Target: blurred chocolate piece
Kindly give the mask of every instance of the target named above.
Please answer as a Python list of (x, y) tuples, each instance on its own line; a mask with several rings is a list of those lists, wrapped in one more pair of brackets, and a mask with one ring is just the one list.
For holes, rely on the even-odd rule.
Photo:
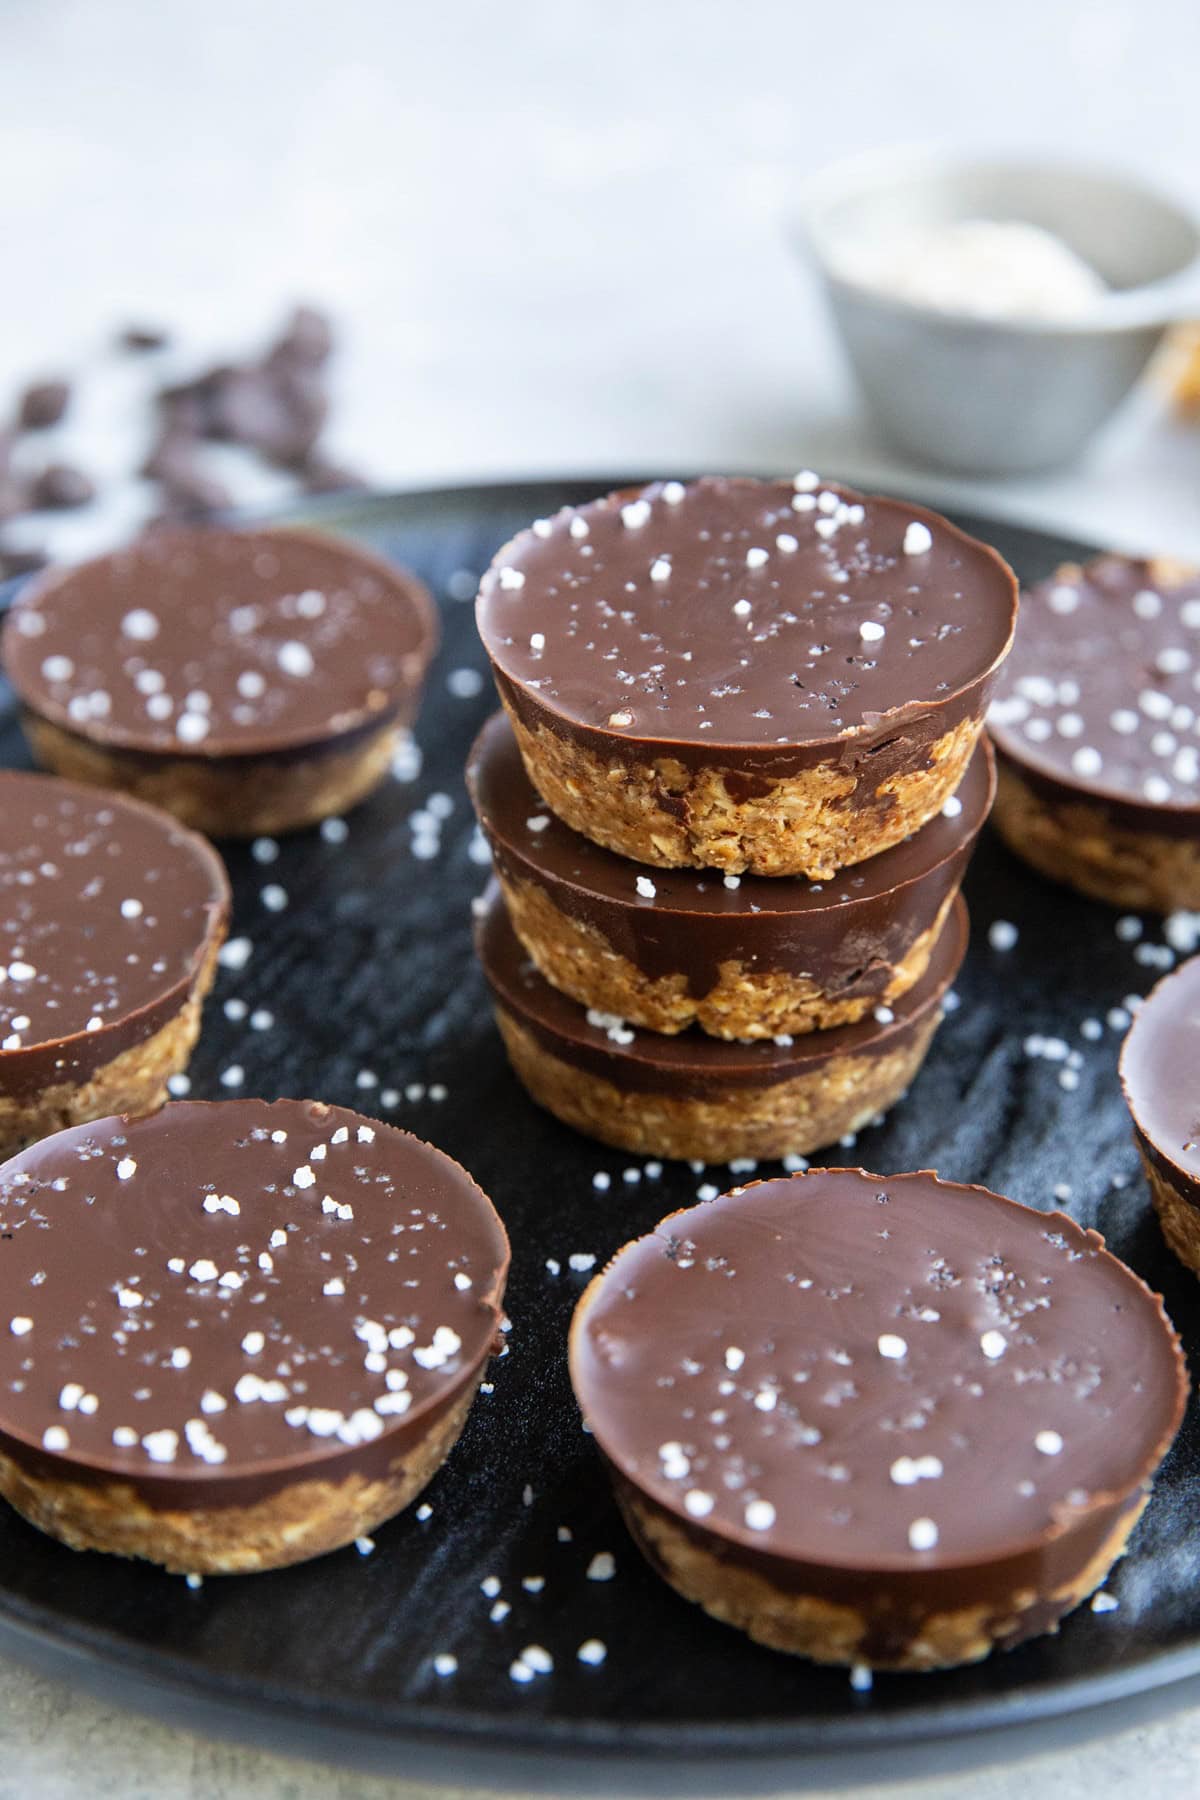
[(164, 429), (142, 468), (143, 475), (161, 484), (164, 495), (163, 517), (174, 522), (199, 520), (229, 510), (233, 503), (228, 487), (203, 471), (196, 453), (196, 440), (184, 431), (169, 426)]
[(135, 352), (148, 352), (164, 348), (169, 341), (169, 335), (163, 330), (156, 327), (135, 324), (125, 328), (120, 334), (118, 341), (122, 348)]
[(50, 464), (34, 478), (30, 490), (30, 500), (34, 510), (67, 510), (86, 505), (95, 497), (95, 485), (82, 470), (70, 464)]
[(318, 368), (328, 360), (334, 347), (334, 332), (328, 316), (309, 306), (301, 305), (296, 307), (284, 331), (265, 359), (268, 367), (292, 361)]
[(39, 430), (58, 424), (65, 415), (71, 396), (70, 386), (64, 381), (55, 379), (36, 382), (28, 386), (20, 396), (17, 408), (17, 421), (21, 430)]
[(301, 471), (305, 491), (312, 494), (358, 492), (366, 492), (370, 485), (360, 473), (326, 460), (318, 454), (309, 455)]
[(36, 548), (22, 549), (9, 546), (0, 545), (0, 580), (7, 580), (36, 571), (44, 567), (48, 559), (44, 551)]

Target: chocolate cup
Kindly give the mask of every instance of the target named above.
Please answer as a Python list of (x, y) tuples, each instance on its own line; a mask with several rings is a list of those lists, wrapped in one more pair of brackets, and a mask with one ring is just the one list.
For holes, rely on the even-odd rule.
[(1121, 1086), (1133, 1122), (1134, 1134), (1150, 1184), (1152, 1197), (1167, 1243), (1185, 1265), (1200, 1275), (1200, 1105), (1196, 1101), (1195, 1072), (1200, 1051), (1200, 958), (1192, 958), (1157, 983), (1140, 1007), (1123, 1044), (1119, 1068)]
[[(684, 1595), (771, 1645), (828, 1660), (918, 1669), (973, 1659), (1047, 1629), (1100, 1582), (1123, 1545), (1181, 1420), (1189, 1386), (1182, 1351), (1159, 1298), (1075, 1221), (921, 1172), (890, 1177), (837, 1168), (738, 1188), (721, 1199), (674, 1214), (620, 1252), (581, 1297), (571, 1329), (571, 1375), (576, 1394), (641, 1548)], [(1087, 1379), (1046, 1380), (1060, 1366)]]
[(873, 1019), (787, 1041), (725, 1042), (694, 1030), (674, 1036), (629, 1031), (621, 1021), (591, 1015), (544, 981), (525, 957), (494, 886), (477, 927), (477, 948), (495, 1003), (497, 1020), (515, 1071), (534, 1099), (574, 1129), (635, 1153), (715, 1162), (737, 1157), (806, 1154), (857, 1130), (900, 1098), (916, 1075), (941, 1016), (944, 997), (965, 955), (968, 927), (965, 903), (957, 897), (924, 977), (890, 1009), (887, 1021)]
[[(986, 743), (977, 751), (948, 816), (940, 815), (910, 839), (823, 884), (748, 876), (728, 884), (712, 873), (657, 870), (651, 880), (624, 859), (572, 831), (543, 806), (524, 769), (511, 728), (502, 712), (485, 724), (467, 762), (468, 787), (506, 894), (532, 886), (555, 910), (580, 953), (549, 966), (509, 905), (510, 918), (542, 974), (553, 983), (556, 968), (568, 978), (556, 983), (583, 1006), (607, 1006), (604, 990), (612, 958), (620, 958), (649, 984), (665, 983), (675, 991), (648, 1016), (639, 1016), (634, 982), (625, 983), (632, 1003), (621, 1009), (630, 1024), (659, 1030), (668, 1005), (679, 1029), (696, 1017), (718, 1037), (763, 1036), (809, 1029), (801, 989), (817, 990), (826, 1008), (860, 1018), (876, 1001), (902, 992), (897, 972), (920, 938), (933, 932), (958, 887), (995, 792), (994, 765)], [(749, 1031), (731, 1031), (699, 1005), (727, 979), (729, 1004), (737, 1002), (738, 983), (768, 984), (774, 976), (785, 997), (788, 982), (797, 982), (792, 1022), (773, 1027), (760, 1017)], [(743, 1001), (737, 1016), (751, 1020), (756, 1006)], [(655, 889), (651, 897), (638, 892), (639, 882)]]
[[(0, 771), (0, 924), (12, 910), (12, 934), (22, 936), (28, 962), (37, 964), (36, 994), (48, 980), (61, 1018), (78, 1017), (73, 1028), (0, 1051), (0, 1099), (29, 1102), (46, 1089), (83, 1084), (116, 1058), (162, 1031), (183, 1009), (224, 936), (232, 905), (225, 867), (211, 845), (163, 811), (130, 798), (36, 774)], [(46, 897), (18, 904), (35, 889), (15, 881), (10, 891), (3, 877), (9, 860), (15, 875), (36, 873), (18, 865), (41, 850), (37, 860), (53, 868), (57, 857), (67, 871), (34, 875), (46, 884)], [(143, 917), (127, 922), (119, 911), (123, 895), (154, 909), (154, 933), (143, 940)], [(95, 1004), (122, 978), (127, 996), (114, 1014), (94, 1014)], [(65, 991), (59, 992), (66, 970), (54, 962), (54, 938), (58, 933), (75, 970)], [(95, 851), (82, 859), (76, 850), (92, 833)], [(9, 1016), (18, 987), (10, 981), (4, 984)], [(158, 977), (152, 967), (158, 959), (169, 964)], [(103, 885), (99, 896), (84, 891), (99, 880)], [(141, 957), (132, 970), (127, 958), (132, 949)], [(101, 1020), (97, 1029), (86, 1029), (92, 1015)]]
[[(436, 606), (421, 581), (356, 544), (298, 526), (246, 532), (210, 528), (164, 530), (125, 549), (74, 567), (49, 570), (26, 587), (5, 618), (0, 644), (5, 670), (24, 705), (41, 718), (106, 749), (198, 761), (310, 754), (385, 723), (408, 706), (437, 644)], [(210, 681), (209, 728), (196, 742), (176, 732), (170, 719), (156, 722), (129, 671), (136, 664), (159, 672), (177, 711), (189, 712), (184, 695)], [(105, 687), (110, 707), (83, 717), (69, 703), (80, 684)], [(278, 640), (281, 650), (314, 658), (307, 676), (264, 650)], [(74, 668), (62, 681), (49, 678), (42, 666), (50, 656), (64, 656)], [(264, 692), (243, 696), (236, 675), (247, 670), (261, 674)], [(312, 588), (324, 610), (310, 614), (291, 604)], [(258, 622), (230, 623), (239, 608), (258, 612)]]
[[(790, 485), (712, 478), (688, 486), (656, 483), (636, 494), (613, 494), (521, 534), (501, 550), (482, 582), (476, 610), (480, 633), (532, 778), (565, 821), (618, 853), (660, 866), (715, 866), (770, 875), (806, 873), (819, 879), (891, 846), (936, 814), (967, 762), (1016, 621), (1016, 582), (1000, 558), (930, 512), (828, 486), (829, 504), (862, 519), (846, 529), (844, 568), (815, 531), (827, 514), (795, 515)], [(918, 557), (901, 549), (910, 525), (928, 530), (932, 548)], [(644, 530), (622, 527), (631, 506), (648, 508)], [(669, 562), (668, 580), (649, 573)], [(792, 552), (766, 551), (783, 540)]]
[[(25, 1385), (0, 1397), (0, 1455), (35, 1492), (61, 1483), (77, 1516), (86, 1518), (95, 1548), (120, 1548), (122, 1528), (141, 1520), (152, 1539), (135, 1552), (155, 1558), (153, 1514), (171, 1514), (162, 1531), (177, 1538), (193, 1514), (235, 1567), (273, 1566), (291, 1555), (241, 1562), (247, 1519), (303, 1529), (305, 1497), (361, 1485), (384, 1496), (453, 1418), (453, 1440), (497, 1337), (509, 1253), (504, 1228), (481, 1190), (451, 1158), (396, 1128), (311, 1101), (241, 1101), (170, 1104), (151, 1119), (108, 1119), (48, 1138), (0, 1167), (0, 1206), (6, 1235), (0, 1341), (7, 1366)], [(203, 1421), (224, 1456), (194, 1448), (192, 1432)], [(286, 1387), (287, 1395), (241, 1393), (250, 1376)], [(96, 1406), (71, 1405), (71, 1383), (96, 1394)], [(133, 1427), (133, 1444), (113, 1440), (114, 1427)]]
[[(1048, 809), (1082, 808), (1102, 832), (1186, 842), (1200, 840), (1200, 755), (1191, 774), (1174, 772), (1179, 751), (1195, 744), (1196, 668), (1200, 668), (1200, 572), (1174, 560), (1105, 554), (1082, 566), (1069, 562), (1025, 593), (1013, 651), (1000, 678), (987, 724), (1001, 760)], [(1167, 789), (1161, 800), (1148, 797), (1141, 784), (1155, 778)], [(1166, 752), (1151, 751), (1151, 739), (1163, 730), (1174, 743)], [(1046, 734), (1043, 743), (1026, 730), (1040, 721)], [(1128, 712), (1130, 729), (1117, 729), (1113, 718)], [(1189, 716), (1182, 725), (1170, 721), (1181, 706)], [(1062, 713), (1070, 713), (1069, 732), (1058, 729)]]

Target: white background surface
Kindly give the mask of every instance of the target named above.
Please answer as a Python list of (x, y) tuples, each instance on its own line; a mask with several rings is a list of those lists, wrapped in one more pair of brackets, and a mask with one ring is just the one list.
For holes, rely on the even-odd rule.
[[(105, 352), (113, 328), (137, 319), (173, 327), (182, 368), (265, 337), (291, 300), (308, 296), (335, 309), (345, 330), (332, 449), (383, 485), (524, 473), (819, 467), (1137, 547), (1200, 555), (1200, 431), (1171, 424), (1150, 389), (1133, 402), (1081, 467), (1049, 478), (950, 486), (888, 460), (860, 417), (818, 302), (781, 226), (804, 172), (847, 153), (902, 142), (1076, 154), (1138, 168), (1200, 204), (1200, 8), (1191, 0), (760, 0), (261, 0), (3, 0), (0, 4), (0, 392), (38, 370), (88, 373), (61, 445), (103, 478), (127, 472), (143, 443), (146, 372)], [(0, 1665), (0, 1800), (77, 1793), (183, 1799), (417, 1796), (419, 1789), (314, 1771), (130, 1721), (69, 1690)], [(995, 1800), (1019, 1792), (1069, 1799), (1192, 1793), (1200, 1783), (1200, 1725), (1188, 1718), (1027, 1766), (893, 1789), (906, 1800)], [(127, 530), (147, 500), (127, 482), (93, 515), (63, 522), (55, 547), (78, 554)]]

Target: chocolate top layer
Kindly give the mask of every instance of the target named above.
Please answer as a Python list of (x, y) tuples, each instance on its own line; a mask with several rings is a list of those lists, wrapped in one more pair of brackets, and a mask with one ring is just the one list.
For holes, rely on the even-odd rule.
[(485, 648), (508, 684), (535, 697), (564, 730), (583, 726), (622, 739), (693, 748), (715, 757), (722, 747), (824, 746), (916, 719), (950, 701), (994, 670), (1007, 650), (1015, 620), (1016, 582), (999, 556), (929, 511), (798, 477), (796, 484), (720, 478), (652, 484), (638, 493), (618, 493), (537, 523), (502, 549), (482, 581), (476, 613)]
[(1123, 1046), (1120, 1067), (1121, 1083), (1136, 1127), (1153, 1158), (1188, 1196), (1200, 1199), (1200, 958), (1195, 956), (1157, 984), (1139, 1010)]
[(175, 1016), (229, 913), (230, 894), (222, 862), (206, 841), (154, 807), (53, 777), (0, 771), (0, 1096), (26, 1096), (58, 1082), (82, 1080), (130, 1045), (143, 1041)]
[(114, 1117), (45, 1139), (0, 1167), (0, 1445), (23, 1462), (48, 1457), (51, 1474), (119, 1478), (161, 1505), (240, 1504), (299, 1477), (341, 1479), (348, 1468), (379, 1467), (476, 1373), (494, 1344), (509, 1252), (502, 1225), (484, 1195), (456, 1162), (408, 1134), (341, 1109), (303, 1101), (168, 1104), (157, 1116), (132, 1122)]
[(999, 681), (987, 722), (998, 747), (1028, 770), (1099, 801), (1132, 802), (1140, 814), (1200, 812), (1200, 573), (1165, 562), (1104, 555), (1082, 568), (1069, 564), (1025, 595), (1013, 651)]
[(153, 533), (124, 550), (41, 578), (26, 590), (4, 624), (3, 663), (22, 699), (42, 717), (106, 745), (159, 754), (213, 756), (290, 750), (340, 737), (388, 719), (419, 680), (434, 645), (436, 626), (432, 602), (419, 581), (348, 542), (300, 529), (238, 532), (210, 529)]
[(1188, 1387), (1183, 1357), (1158, 1299), (1090, 1233), (1061, 1214), (1041, 1214), (978, 1188), (942, 1183), (930, 1172), (884, 1177), (840, 1168), (759, 1183), (673, 1216), (619, 1253), (582, 1300), (572, 1338), (572, 1377), (581, 1406), (602, 1449), (619, 1470), (663, 1507), (733, 1543), (782, 1559), (859, 1570), (946, 1570), (1035, 1548), (1147, 1481), (1178, 1428)]
[[(548, 887), (558, 908), (601, 931), (612, 947), (653, 978), (684, 970), (694, 993), (705, 994), (717, 983), (721, 963), (733, 956), (761, 968), (862, 977), (864, 960), (906, 952), (913, 936), (930, 924), (961, 873), (994, 796), (994, 771), (988, 746), (980, 746), (955, 797), (925, 828), (882, 854), (843, 870), (824, 883), (684, 869), (641, 869), (571, 830), (544, 806), (527, 776), (511, 726), (499, 712), (483, 728), (468, 759), (467, 779), (481, 823), (503, 873)], [(881, 964), (881, 986), (891, 971)]]
[(719, 1040), (693, 1028), (672, 1036), (632, 1028), (613, 1016), (588, 1010), (550, 986), (534, 968), (515, 935), (497, 888), (492, 884), (476, 934), (477, 948), (486, 978), (498, 1000), (555, 1055), (632, 1092), (677, 1092), (703, 1097), (724, 1086), (762, 1087), (799, 1077), (838, 1057), (879, 1055), (899, 1046), (942, 1000), (965, 955), (968, 933), (967, 907), (959, 896), (939, 937), (924, 977), (907, 992), (859, 1023), (787, 1038), (748, 1042)]

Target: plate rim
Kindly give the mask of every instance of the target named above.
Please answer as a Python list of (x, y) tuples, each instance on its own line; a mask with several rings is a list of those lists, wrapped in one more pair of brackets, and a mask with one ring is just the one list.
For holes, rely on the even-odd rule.
[[(248, 1717), (351, 1735), (376, 1746), (408, 1743), (514, 1753), (544, 1752), (572, 1762), (600, 1756), (606, 1765), (662, 1766), (750, 1756), (761, 1766), (770, 1758), (811, 1759), (960, 1740), (969, 1735), (1087, 1714), (1095, 1709), (1176, 1687), (1200, 1675), (1200, 1641), (1148, 1654), (1121, 1668), (1021, 1683), (1003, 1692), (964, 1699), (933, 1699), (885, 1712), (863, 1709), (816, 1720), (621, 1722), (502, 1712), (471, 1713), (416, 1698), (388, 1702), (313, 1695), (288, 1685), (225, 1670), (170, 1649), (140, 1644), (96, 1624), (63, 1617), (44, 1604), (13, 1595), (0, 1584), (0, 1626), (32, 1655), (38, 1647), (68, 1671), (82, 1662), (102, 1677), (114, 1678), (144, 1712), (153, 1693), (197, 1699)], [(526, 496), (577, 489), (596, 494), (656, 477), (566, 474), (452, 482), (309, 496), (287, 506), (236, 514), (231, 524), (312, 522), (332, 530), (367, 531), (419, 506), (515, 503)], [(1098, 546), (1033, 525), (953, 506), (947, 512), (973, 530), (1023, 533), (1044, 541), (1063, 557), (1097, 555)], [(29, 576), (0, 584), (0, 613)]]

